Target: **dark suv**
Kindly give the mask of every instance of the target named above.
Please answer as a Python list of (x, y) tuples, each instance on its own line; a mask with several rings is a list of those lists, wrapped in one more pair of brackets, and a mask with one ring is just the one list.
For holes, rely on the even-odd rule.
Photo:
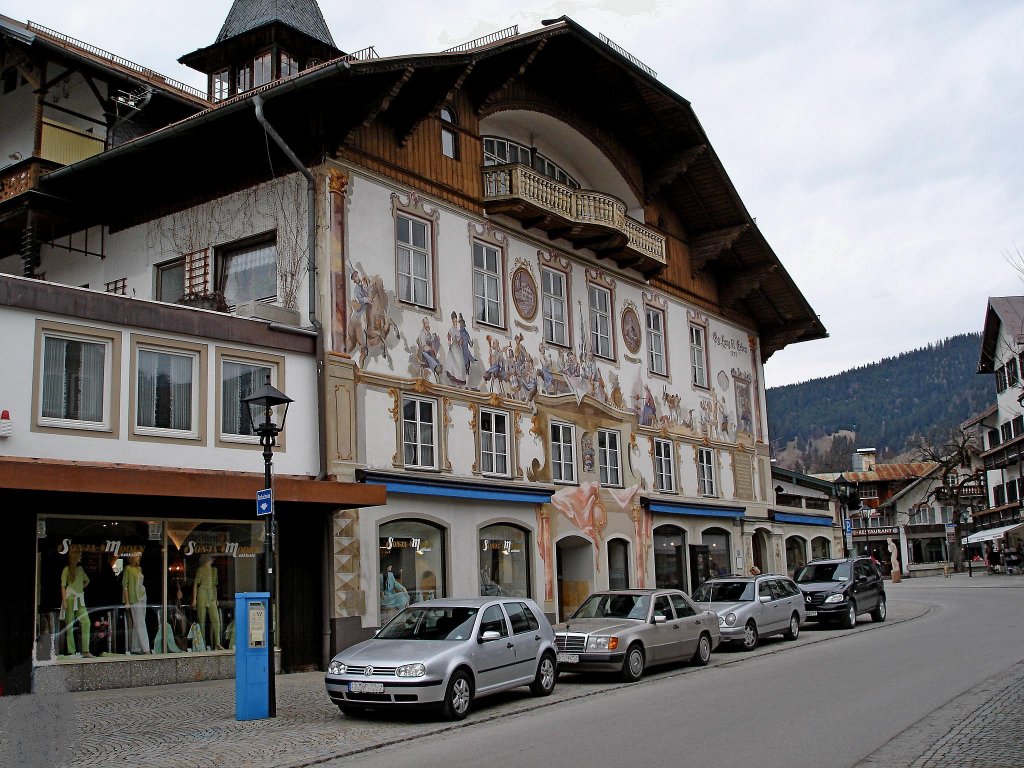
[(854, 627), (858, 614), (870, 613), (872, 619), (877, 622), (884, 621), (886, 616), (886, 598), (881, 568), (868, 557), (856, 557), (847, 559), (820, 559), (798, 568), (793, 576), (804, 595), (806, 616), (809, 621), (836, 622), (847, 628)]

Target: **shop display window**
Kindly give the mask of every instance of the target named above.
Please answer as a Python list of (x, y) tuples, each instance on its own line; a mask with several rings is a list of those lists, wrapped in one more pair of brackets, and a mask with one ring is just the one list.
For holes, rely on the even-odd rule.
[(140, 655), (234, 650), (234, 593), (261, 589), (264, 570), (264, 523), (179, 520), (148, 520), (39, 517), (37, 530), (38, 558), (36, 662), (47, 662)]
[(444, 561), (445, 539), (443, 529), (424, 521), (412, 520), (398, 520), (381, 525), (379, 529), (379, 620), (382, 625), (411, 603), (444, 596)]
[(530, 597), (530, 574), (529, 533), (515, 526), (507, 525), (492, 525), (481, 529), (479, 535), (480, 596), (499, 596)]
[(730, 559), (730, 538), (728, 533), (721, 529), (713, 528), (702, 532), (702, 543), (709, 547), (708, 557), (710, 562), (711, 576), (731, 574)]
[(684, 531), (679, 527), (670, 525), (664, 525), (653, 530), (653, 543), (655, 567), (655, 584), (657, 588), (672, 588), (685, 589), (685, 554), (686, 536)]

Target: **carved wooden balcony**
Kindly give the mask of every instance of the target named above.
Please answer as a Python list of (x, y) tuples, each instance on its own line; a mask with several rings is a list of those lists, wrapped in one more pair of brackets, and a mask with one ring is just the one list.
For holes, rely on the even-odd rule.
[(576, 189), (560, 183), (524, 165), (509, 164), (483, 167), (483, 203), (488, 213), (508, 215), (520, 221), (525, 228), (537, 228), (546, 233), (550, 239), (564, 238), (578, 248), (591, 249), (599, 258), (611, 258), (622, 268), (635, 268), (649, 278), (666, 266), (666, 238), (646, 225), (626, 215), (626, 205), (614, 196), (594, 191)]

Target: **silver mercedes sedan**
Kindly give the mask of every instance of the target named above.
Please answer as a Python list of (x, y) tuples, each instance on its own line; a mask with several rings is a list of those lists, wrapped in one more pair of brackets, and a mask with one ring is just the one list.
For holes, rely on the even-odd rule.
[(567, 621), (554, 627), (559, 672), (596, 671), (619, 671), (624, 680), (631, 682), (640, 680), (647, 666), (685, 660), (700, 665), (707, 664), (720, 639), (718, 617), (713, 611), (697, 608), (683, 591), (673, 589), (645, 590), (636, 589), (600, 592), (590, 595)]
[(556, 656), (552, 628), (537, 604), (530, 599), (484, 597), (464, 599), (435, 599), (417, 603), (402, 610), (370, 639), (343, 650), (330, 662), (325, 678), (327, 694), (343, 713), (352, 714), (364, 709), (420, 705), (437, 706), (446, 719), (459, 720), (467, 715), (475, 698), (527, 684), (534, 695), (547, 696), (553, 692), (556, 682)]

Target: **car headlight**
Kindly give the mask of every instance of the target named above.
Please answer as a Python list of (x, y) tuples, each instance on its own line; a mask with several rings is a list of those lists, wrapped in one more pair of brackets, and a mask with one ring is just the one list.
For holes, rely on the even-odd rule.
[(425, 675), (425, 665), (421, 663), (416, 663), (397, 667), (396, 672), (396, 677), (420, 677)]
[(719, 616), (718, 621), (720, 627), (725, 626), (726, 624), (726, 618), (723, 616)]
[(825, 600), (824, 603), (831, 604), (840, 603), (844, 601), (845, 597), (844, 593), (839, 593), (828, 596)]
[(618, 646), (618, 637), (589, 637), (587, 643), (587, 650), (591, 650), (610, 651), (615, 650)]
[(731, 612), (726, 615), (724, 620), (726, 625), (731, 627), (735, 625), (737, 620), (736, 613)]
[(347, 666), (343, 663), (333, 659), (328, 666), (328, 674), (335, 675), (344, 675), (347, 671)]

